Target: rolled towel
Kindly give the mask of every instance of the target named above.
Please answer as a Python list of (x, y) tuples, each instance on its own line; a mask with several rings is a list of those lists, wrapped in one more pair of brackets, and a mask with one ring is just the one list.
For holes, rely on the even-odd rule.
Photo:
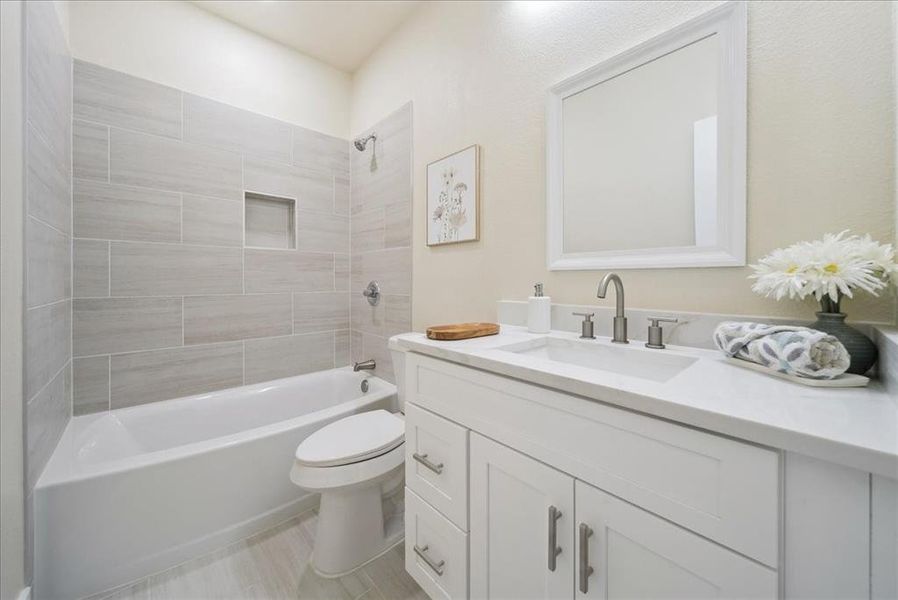
[(772, 325), (750, 322), (723, 322), (718, 325), (713, 336), (715, 345), (729, 356), (753, 362), (783, 373), (815, 379), (831, 379), (844, 373), (850, 365), (850, 354), (836, 337), (820, 331), (803, 327)]

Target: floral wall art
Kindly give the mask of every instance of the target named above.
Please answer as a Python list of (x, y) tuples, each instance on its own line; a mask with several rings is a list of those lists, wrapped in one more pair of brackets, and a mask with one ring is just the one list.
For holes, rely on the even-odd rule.
[(431, 246), (479, 240), (479, 146), (473, 145), (427, 165), (427, 245)]

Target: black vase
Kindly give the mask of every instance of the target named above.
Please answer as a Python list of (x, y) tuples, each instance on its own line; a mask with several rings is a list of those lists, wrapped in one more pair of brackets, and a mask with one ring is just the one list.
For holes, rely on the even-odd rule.
[(876, 363), (878, 356), (878, 350), (873, 341), (861, 332), (845, 323), (846, 313), (816, 312), (817, 321), (809, 327), (834, 336), (841, 342), (850, 355), (850, 365), (847, 372), (854, 374), (863, 375)]

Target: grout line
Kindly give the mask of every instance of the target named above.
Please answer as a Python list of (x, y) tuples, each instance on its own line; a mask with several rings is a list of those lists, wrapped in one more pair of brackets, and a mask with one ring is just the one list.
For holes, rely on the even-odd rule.
[(75, 299), (71, 297), (65, 297), (67, 298), (62, 298), (54, 301), (35, 306), (25, 307), (25, 312), (45, 308), (64, 302), (68, 301), (72, 301)]
[(70, 233), (66, 232), (34, 215), (27, 214), (27, 218), (32, 220), (39, 224), (43, 225), (48, 228), (65, 237), (74, 239), (74, 236)]
[(25, 403), (26, 407), (29, 404), (47, 388), (69, 365), (72, 361), (73, 363), (74, 357), (69, 357), (69, 359), (65, 361), (64, 365), (51, 375), (47, 381), (29, 398), (28, 398)]

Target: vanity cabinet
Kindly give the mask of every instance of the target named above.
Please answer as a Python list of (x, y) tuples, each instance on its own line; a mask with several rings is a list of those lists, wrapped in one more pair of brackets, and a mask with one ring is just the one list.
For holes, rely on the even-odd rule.
[(875, 506), (898, 504), (898, 489), (881, 486), (870, 474), (697, 429), (493, 373), (415, 353), (407, 353), (404, 372), (406, 419), (406, 568), (432, 598), (553, 599), (608, 598), (888, 598), (893, 588), (898, 542), (897, 512)]

